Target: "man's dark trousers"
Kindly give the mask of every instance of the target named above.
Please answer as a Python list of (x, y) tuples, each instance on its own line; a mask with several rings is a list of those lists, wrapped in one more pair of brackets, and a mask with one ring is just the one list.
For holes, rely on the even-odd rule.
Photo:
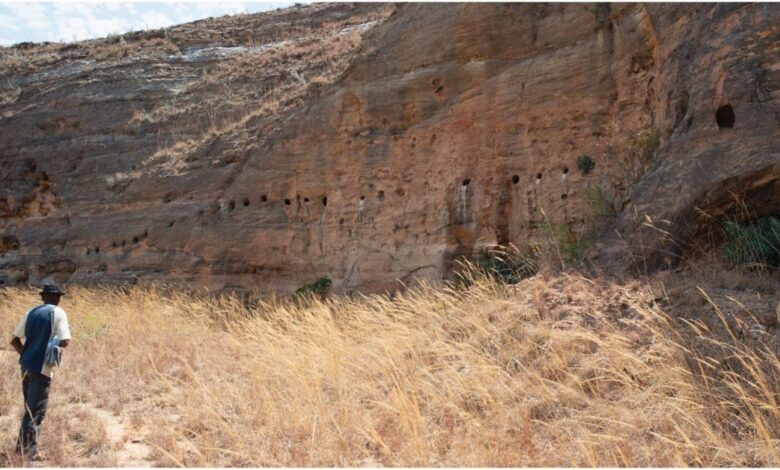
[(45, 415), (48, 402), (51, 379), (44, 375), (22, 370), (23, 379), (22, 383), (25, 406), (24, 414), (19, 435), (17, 442), (16, 451), (21, 454), (29, 458), (35, 457), (37, 450), (38, 440), (41, 424)]

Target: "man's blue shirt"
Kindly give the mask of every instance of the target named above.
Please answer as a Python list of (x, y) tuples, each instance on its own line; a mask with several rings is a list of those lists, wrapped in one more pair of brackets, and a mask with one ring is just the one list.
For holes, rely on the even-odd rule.
[(46, 348), (52, 332), (52, 317), (54, 309), (52, 305), (44, 304), (34, 309), (28, 314), (25, 327), (25, 340), (20, 358), (20, 364), (23, 369), (39, 374), (41, 373), (43, 366)]

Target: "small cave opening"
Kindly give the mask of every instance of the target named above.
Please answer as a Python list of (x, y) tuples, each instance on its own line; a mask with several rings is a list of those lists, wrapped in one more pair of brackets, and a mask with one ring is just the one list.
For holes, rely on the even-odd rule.
[(542, 173), (540, 172), (536, 174), (536, 180), (541, 180), (542, 178)]
[(365, 196), (363, 195), (360, 196), (360, 201), (364, 201), (365, 200)]
[(564, 175), (568, 174), (569, 170), (569, 168), (568, 167), (564, 167), (562, 171), (562, 172)]
[(139, 241), (139, 237), (135, 236), (137, 237), (133, 237), (132, 242), (132, 243), (137, 244)]
[(471, 181), (470, 178), (466, 178), (462, 180), (461, 185), (464, 186), (464, 187), (469, 185)]
[(172, 221), (168, 223), (168, 227), (170, 228), (174, 226), (175, 222), (176, 221)]
[(267, 202), (268, 199), (266, 194), (261, 195), (261, 199), (260, 197), (261, 202)]
[(443, 85), (443, 79), (439, 77), (432, 80), (431, 83), (432, 86), (435, 87), (434, 94), (438, 96), (441, 96), (443, 91), (444, 86)]
[(97, 246), (94, 248), (94, 252), (97, 254), (101, 253), (100, 252), (100, 247)]
[(561, 200), (566, 200), (568, 198), (568, 194), (561, 194)]
[(323, 206), (327, 206), (328, 200), (327, 196), (323, 196), (321, 199), (321, 202)]
[(395, 192), (396, 196), (401, 197), (405, 196), (405, 190), (402, 188), (396, 188)]
[[(768, 219), (780, 219), (780, 165), (770, 164), (758, 170), (730, 177), (713, 185), (691, 204), (691, 208), (679, 216), (675, 221), (671, 222), (671, 230), (675, 235), (678, 248), (675, 252), (682, 259), (693, 258), (716, 249), (721, 257), (738, 254), (752, 256), (756, 256), (769, 247), (767, 244), (773, 236), (780, 240), (780, 236), (774, 228), (769, 236), (762, 235), (759, 229), (762, 223), (770, 223)], [(767, 250), (777, 253), (772, 247)]]
[(247, 207), (248, 206), (250, 205), (250, 202), (248, 198), (244, 198), (242, 202), (243, 206)]
[(284, 200), (284, 204), (289, 206), (290, 204), (291, 206), (291, 200), (289, 198), (285, 198)]
[(309, 202), (309, 198), (307, 197), (305, 197), (304, 200), (305, 203), (308, 203)]
[(733, 109), (731, 105), (727, 104), (728, 105), (721, 106), (716, 112), (716, 120), (719, 128), (733, 128), (735, 121), (735, 114)]
[(379, 201), (384, 201), (385, 197), (385, 193), (383, 190), (379, 190), (377, 194), (377, 197)]
[(228, 209), (230, 210), (234, 210), (235, 208), (235, 202), (234, 200), (230, 200), (228, 204)]
[(116, 241), (112, 241), (112, 246), (113, 248), (117, 248), (118, 246), (117, 242)]
[(519, 175), (516, 174), (511, 177), (512, 184), (516, 185), (519, 183), (520, 179)]
[(163, 202), (166, 204), (170, 203), (173, 199), (172, 195), (170, 194), (166, 194), (163, 199)]

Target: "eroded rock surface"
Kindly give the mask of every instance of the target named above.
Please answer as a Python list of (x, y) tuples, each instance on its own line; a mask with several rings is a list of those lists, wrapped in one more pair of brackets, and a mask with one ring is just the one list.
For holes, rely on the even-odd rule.
[[(385, 290), (417, 278), (440, 279), (448, 274), (456, 259), (495, 243), (514, 243), (523, 249), (545, 235), (545, 224), (566, 224), (574, 237), (587, 228), (593, 213), (585, 198), (586, 188), (613, 183), (621, 169), (605, 155), (605, 128), (628, 136), (646, 127), (658, 130), (661, 139), (654, 166), (630, 192), (614, 235), (601, 239), (594, 260), (620, 266), (663, 263), (667, 246), (650, 240), (644, 219), (675, 221), (674, 237), (695, 239), (702, 223), (694, 218), (698, 206), (726, 212), (724, 187), (750, 188), (748, 198), (765, 212), (778, 212), (778, 122), (780, 118), (780, 8), (772, 4), (617, 4), (475, 4), (339, 5), (318, 4), (270, 13), (206, 21), (154, 32), (75, 44), (0, 49), (0, 152), (1, 280), (5, 283), (36, 282), (47, 275), (73, 282), (122, 282), (138, 279), (184, 281), (213, 288), (244, 287), (287, 292), (322, 275), (331, 278), (335, 289)], [(588, 175), (576, 170), (576, 158), (587, 153), (597, 164)]]

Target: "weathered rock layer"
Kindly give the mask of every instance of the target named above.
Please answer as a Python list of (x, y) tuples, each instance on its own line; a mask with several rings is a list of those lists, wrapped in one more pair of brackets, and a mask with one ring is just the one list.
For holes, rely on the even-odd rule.
[[(448, 274), (455, 259), (499, 242), (527, 247), (544, 235), (546, 224), (565, 225), (575, 239), (593, 218), (585, 189), (615, 184), (622, 169), (608, 154), (624, 150), (606, 145), (608, 134), (629, 135), (646, 128), (657, 129), (661, 141), (651, 168), (628, 193), (614, 234), (603, 237), (593, 256), (608, 265), (659, 264), (701, 235), (708, 220), (697, 207), (719, 218), (735, 210), (728, 196), (735, 191), (759, 214), (780, 213), (780, 87), (780, 8), (776, 5), (489, 4), (319, 5), (265, 14), (206, 21), (160, 31), (84, 43), (0, 49), (0, 170), (4, 179), (0, 194), (0, 282), (37, 282), (48, 276), (71, 282), (124, 282), (136, 279), (183, 281), (212, 288), (241, 287), (287, 292), (322, 275), (333, 279), (335, 289), (383, 290), (418, 278), (439, 279)], [(669, 222), (669, 240), (660, 240), (646, 219)], [(577, 157), (587, 154), (597, 163), (588, 174), (576, 170)]]

